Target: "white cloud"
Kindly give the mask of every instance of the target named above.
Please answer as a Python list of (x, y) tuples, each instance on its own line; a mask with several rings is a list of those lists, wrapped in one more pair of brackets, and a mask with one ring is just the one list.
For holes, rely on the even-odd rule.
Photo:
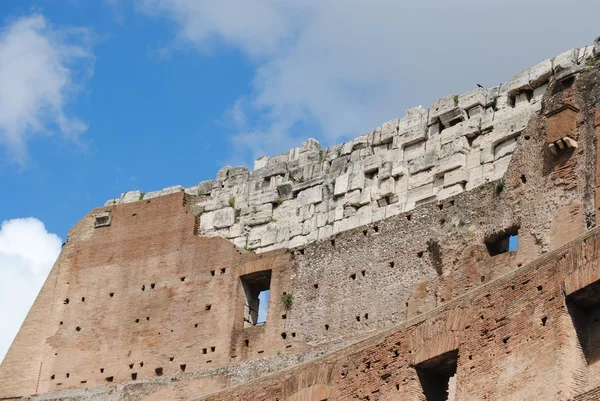
[(62, 241), (57, 235), (48, 233), (43, 223), (35, 218), (24, 218), (4, 221), (0, 227), (0, 308), (1, 312), (0, 317), (0, 362), (3, 359), (48, 274), (60, 251)]
[(93, 69), (93, 59), (89, 45), (89, 31), (81, 28), (59, 28), (52, 26), (42, 15), (37, 14), (13, 20), (0, 30), (0, 145), (4, 145), (11, 160), (22, 165), (27, 161), (27, 141), (36, 134), (50, 134), (54, 131), (60, 131), (67, 139), (74, 140), (87, 129), (87, 125), (77, 118), (69, 115), (66, 109), (67, 104), (78, 94), (84, 81), (91, 76)]
[(239, 103), (232, 106), (236, 119), (248, 121), (231, 140), (239, 150), (249, 150), (255, 156), (262, 152), (272, 153), (286, 150), (289, 143), (297, 145), (300, 140), (313, 136), (329, 144), (344, 138), (357, 136), (390, 119), (403, 116), (405, 108), (421, 104), (428, 106), (435, 99), (448, 94), (465, 92), (475, 87), (476, 83), (492, 86), (525, 68), (570, 48), (591, 43), (597, 33), (595, 17), (600, 10), (597, 0), (576, 0), (568, 6), (573, 10), (582, 10), (575, 19), (565, 17), (563, 3), (556, 0), (510, 0), (499, 2), (425, 0), (417, 3), (392, 0), (314, 0), (292, 1), (264, 0), (255, 1), (239, 0), (204, 1), (186, 0), (138, 0), (139, 8), (149, 15), (168, 18), (176, 28), (175, 48), (190, 44), (204, 52), (222, 44), (239, 49), (255, 63), (256, 71), (252, 93), (244, 95), (244, 110), (239, 110)]

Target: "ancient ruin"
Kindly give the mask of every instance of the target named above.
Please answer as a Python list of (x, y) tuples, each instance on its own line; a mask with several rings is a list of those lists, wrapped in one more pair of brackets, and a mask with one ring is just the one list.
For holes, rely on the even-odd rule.
[[(244, 167), (223, 167), (214, 179), (190, 188), (177, 186), (150, 193), (128, 192), (92, 211), (72, 228), (61, 254), (0, 367), (0, 400), (70, 401), (255, 400), (285, 401), (380, 400), (600, 400), (600, 227), (600, 63), (600, 39), (593, 45), (572, 49), (511, 77), (505, 84), (438, 99), (429, 109), (417, 108), (349, 142), (324, 149), (313, 138), (284, 154), (257, 159), (252, 172)], [(261, 293), (270, 292), (266, 318), (259, 318)]]

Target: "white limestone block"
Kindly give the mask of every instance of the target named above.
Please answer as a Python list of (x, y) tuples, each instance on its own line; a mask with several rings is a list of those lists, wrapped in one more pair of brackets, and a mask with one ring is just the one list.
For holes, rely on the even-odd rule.
[(441, 175), (446, 172), (457, 168), (461, 168), (466, 166), (466, 162), (467, 156), (463, 153), (456, 153), (452, 155), (447, 157), (446, 157), (438, 162), (438, 164), (434, 170), (436, 175)]
[(573, 48), (555, 57), (553, 61), (553, 69), (557, 80), (572, 74), (578, 71), (583, 67), (577, 66), (578, 49)]
[(307, 235), (314, 231), (318, 230), (316, 218), (314, 215), (313, 217), (305, 221), (304, 221), (303, 225), (302, 232), (303, 235)]
[(172, 186), (164, 188), (160, 191), (160, 195), (162, 196), (171, 194), (183, 191), (184, 190), (183, 186), (179, 185), (174, 185), (176, 186)]
[(547, 83), (553, 72), (552, 67), (552, 61), (548, 59), (541, 62), (537, 64), (529, 69), (529, 83), (532, 88), (536, 88), (546, 83)]
[(301, 205), (305, 205), (317, 203), (323, 201), (323, 190), (321, 186), (315, 186), (302, 191), (297, 194), (297, 200)]
[(407, 196), (407, 203), (413, 203), (418, 201), (433, 196), (433, 183), (430, 183), (418, 188), (413, 189), (408, 191)]
[(498, 144), (494, 149), (494, 159), (497, 160), (509, 154), (511, 154), (515, 151), (517, 144), (517, 138), (514, 137)]
[(229, 171), (231, 167), (229, 166), (223, 166), (217, 173), (217, 180), (222, 182), (226, 180), (228, 176)]
[(349, 187), (349, 175), (348, 173), (338, 176), (335, 180), (334, 196), (338, 196), (342, 195), (348, 191)]
[(343, 219), (344, 211), (344, 209), (343, 204), (339, 204), (341, 205), (336, 206), (335, 211), (335, 216), (334, 221), (338, 221)]
[(469, 169), (479, 166), (481, 163), (481, 149), (479, 148), (472, 148), (468, 154), (467, 155), (466, 168)]
[(317, 219), (317, 227), (321, 228), (322, 227), (326, 225), (327, 225), (329, 218), (329, 213), (318, 213), (316, 217)]
[(220, 209), (209, 213), (213, 213), (213, 219), (212, 217), (213, 226), (218, 229), (221, 228), (226, 228), (232, 226), (235, 222), (235, 213), (234, 208), (230, 207), (226, 207), (228, 208)]
[(524, 70), (512, 76), (509, 80), (507, 84), (508, 93), (512, 96), (514, 96), (522, 91), (534, 89), (530, 86), (529, 79), (529, 70)]
[(304, 221), (313, 217), (315, 213), (315, 205), (313, 204), (310, 204), (302, 206), (299, 209), (299, 216), (300, 221)]
[(300, 153), (300, 149), (301, 148), (297, 147), (292, 149), (288, 152), (288, 161), (290, 162), (298, 160), (298, 158)]
[(298, 235), (294, 237), (289, 241), (289, 248), (294, 248), (306, 245), (308, 242), (306, 237), (301, 235)]
[(444, 199), (457, 195), (463, 192), (464, 192), (464, 186), (461, 184), (456, 184), (449, 187), (444, 188), (437, 194), (437, 198), (441, 200)]
[(229, 237), (232, 238), (238, 237), (242, 235), (243, 233), (243, 227), (241, 223), (234, 223), (230, 228), (229, 233)]
[(459, 100), (458, 105), (463, 109), (470, 109), (476, 106), (482, 107), (486, 105), (487, 90), (484, 88), (477, 88), (459, 96)]
[(261, 237), (261, 239), (260, 246), (263, 247), (271, 245), (276, 243), (277, 239), (277, 231), (276, 224), (274, 223), (270, 223), (266, 225), (266, 228)]
[(395, 188), (395, 179), (392, 177), (389, 178), (384, 180), (380, 182), (379, 191), (381, 196), (384, 197), (389, 196), (394, 194)]
[(443, 177), (443, 187), (448, 187), (457, 184), (465, 184), (468, 180), (468, 171), (462, 168), (446, 172)]
[(130, 191), (124, 194), (121, 198), (121, 203), (131, 203), (140, 200), (142, 193), (138, 190), (134, 191)]
[(428, 170), (422, 171), (418, 173), (410, 175), (408, 178), (408, 189), (412, 189), (420, 187), (428, 183), (432, 183), (434, 175), (433, 172), (433, 168)]
[(382, 157), (378, 155), (374, 155), (369, 157), (365, 160), (364, 167), (364, 171), (365, 173), (369, 173), (377, 171), (381, 167), (382, 163)]
[(214, 216), (214, 212), (205, 212), (207, 213), (203, 213), (200, 217), (200, 228), (202, 232), (206, 232), (212, 230), (214, 227), (213, 220)]
[(358, 172), (350, 175), (350, 182), (348, 191), (349, 190), (353, 190), (358, 189), (362, 190), (365, 186), (365, 177), (364, 173), (360, 172)]
[(309, 151), (318, 151), (322, 148), (320, 144), (317, 140), (313, 138), (310, 138), (301, 144), (300, 153), (303, 153)]
[(495, 161), (494, 164), (494, 180), (502, 178), (507, 170), (511, 159), (511, 156), (509, 155)]
[(318, 239), (320, 240), (328, 238), (333, 235), (333, 226), (331, 225), (327, 225), (322, 227), (321, 227), (318, 232)]
[(484, 183), (482, 173), (483, 169), (481, 165), (468, 169), (468, 181), (466, 185), (466, 190), (468, 191), (481, 185)]
[(355, 190), (345, 194), (344, 205), (345, 206), (353, 206), (357, 207), (360, 206), (361, 195), (361, 191), (359, 190)]
[(426, 141), (424, 140), (417, 143), (412, 144), (405, 147), (404, 146), (403, 160), (404, 160), (408, 162), (412, 160), (413, 159), (423, 156), (425, 152), (425, 145)]
[(426, 151), (423, 155), (414, 159), (410, 161), (409, 166), (409, 170), (410, 174), (414, 174), (424, 170), (430, 169), (436, 165), (437, 159), (435, 151)]
[(268, 156), (263, 156), (255, 160), (254, 165), (254, 170), (257, 170), (266, 167), (268, 162), (269, 158)]

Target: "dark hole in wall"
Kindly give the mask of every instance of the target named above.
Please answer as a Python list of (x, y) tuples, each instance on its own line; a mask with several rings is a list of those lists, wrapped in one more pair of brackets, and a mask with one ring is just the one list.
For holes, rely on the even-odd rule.
[(600, 315), (600, 281), (597, 281), (569, 295), (566, 300), (567, 307), (576, 331), (578, 339), (586, 359), (588, 365), (594, 364), (600, 360), (600, 325), (599, 321)]
[(186, 364), (181, 364), (180, 367), (181, 372), (185, 372), (186, 368)]
[(161, 367), (159, 367), (155, 369), (155, 372), (156, 376), (162, 376), (163, 374), (163, 368)]
[(514, 250), (518, 248), (518, 234), (519, 226), (514, 226), (500, 232), (494, 234), (485, 239), (485, 244), (486, 248), (490, 256), (494, 256)]
[(105, 380), (108, 382), (113, 382), (114, 377), (113, 376), (109, 376), (108, 378), (107, 376)]
[(137, 380), (137, 373), (132, 373), (131, 376), (132, 380)]
[[(268, 305), (268, 295), (270, 290), (271, 274), (272, 274), (271, 270), (265, 270), (241, 276), (240, 279), (245, 297), (244, 304), (244, 327), (250, 327), (266, 322), (267, 308), (263, 307)], [(265, 305), (261, 308), (261, 297)], [(259, 315), (259, 311), (263, 308), (263, 312)], [(260, 293), (264, 293), (262, 297)]]
[(458, 350), (453, 350), (422, 362), (415, 366), (425, 397), (425, 401), (445, 401), (450, 398), (449, 389), (450, 380), (456, 373), (458, 354)]

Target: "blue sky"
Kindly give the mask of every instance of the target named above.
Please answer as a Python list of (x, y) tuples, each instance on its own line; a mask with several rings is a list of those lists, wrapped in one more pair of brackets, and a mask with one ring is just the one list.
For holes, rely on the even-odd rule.
[(427, 107), (438, 97), (466, 92), (479, 83), (488, 87), (507, 80), (511, 75), (570, 48), (589, 44), (599, 34), (597, 20), (600, 4), (595, 0), (572, 1), (567, 9), (559, 0), (510, 0), (499, 2), (427, 0), (407, 3), (395, 0), (304, 0), (300, 1), (248, 0), (3, 0), (0, 4), (0, 182), (2, 186), (0, 218), (0, 307), (15, 310), (0, 319), (0, 359), (20, 324), (57, 255), (69, 229), (90, 210), (128, 190), (150, 191), (177, 184), (189, 186), (213, 177), (224, 164), (244, 164), (251, 167), (255, 157), (283, 152), (312, 136), (326, 146), (363, 134), (388, 120), (403, 116), (406, 108), (421, 105)]

